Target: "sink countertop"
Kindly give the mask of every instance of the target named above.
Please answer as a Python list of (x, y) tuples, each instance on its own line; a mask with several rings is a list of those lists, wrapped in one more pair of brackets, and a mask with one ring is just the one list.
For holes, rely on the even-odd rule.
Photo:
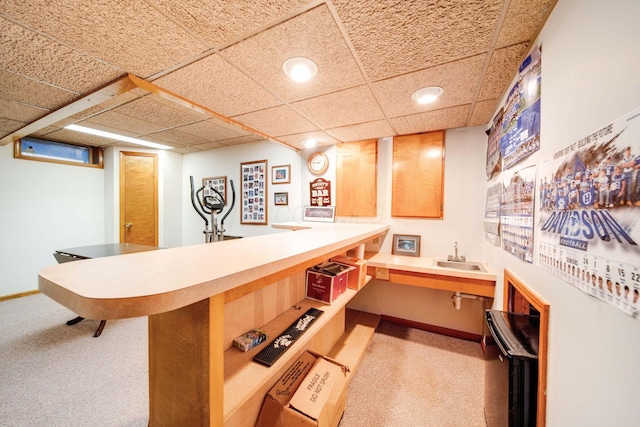
[(416, 257), (392, 255), (387, 253), (371, 252), (366, 252), (365, 257), (368, 262), (368, 266), (382, 268), (438, 275), (472, 279), (494, 281), (496, 280), (496, 273), (491, 270), (485, 263), (473, 260), (467, 260), (467, 262), (481, 264), (488, 272), (459, 270), (455, 269), (437, 266), (437, 261), (447, 261), (446, 258)]

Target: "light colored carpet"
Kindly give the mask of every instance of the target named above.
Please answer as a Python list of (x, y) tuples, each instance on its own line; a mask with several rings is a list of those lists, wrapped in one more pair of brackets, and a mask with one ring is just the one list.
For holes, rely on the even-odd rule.
[(43, 426), (87, 427), (92, 426), (136, 427), (148, 424), (147, 318), (108, 321), (100, 338), (92, 337), (98, 322), (87, 319), (74, 326), (67, 326), (65, 322), (75, 317), (73, 313), (44, 295), (39, 294), (0, 302), (0, 416), (0, 426), (38, 427)]
[[(45, 296), (40, 294), (0, 302), (0, 426), (38, 427), (42, 426), (89, 427), (142, 427), (148, 424), (148, 361), (147, 318), (108, 321), (101, 337), (92, 338), (98, 321), (86, 320), (74, 326), (64, 324), (76, 315)], [(483, 413), (483, 364), (480, 345), (383, 322), (374, 337), (348, 391), (347, 406), (340, 427), (448, 427), (485, 427)]]
[(484, 416), (484, 361), (480, 344), (457, 339), (385, 322), (381, 322), (349, 387), (346, 408), (340, 427), (486, 427)]

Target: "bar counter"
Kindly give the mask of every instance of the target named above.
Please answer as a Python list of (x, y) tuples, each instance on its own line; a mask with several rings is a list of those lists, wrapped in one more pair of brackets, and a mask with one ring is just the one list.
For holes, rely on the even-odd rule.
[[(328, 308), (316, 327), (312, 326), (301, 344), (295, 345), (272, 368), (258, 367), (250, 360), (238, 362), (238, 357), (226, 357), (230, 337), (262, 324), (278, 325), (285, 322), (299, 305), (304, 305), (304, 271), (311, 266), (352, 249), (364, 254), (364, 244), (384, 235), (388, 231), (389, 225), (371, 224), (317, 223), (303, 229), (247, 238), (65, 263), (46, 268), (39, 273), (39, 288), (45, 294), (83, 317), (98, 319), (116, 319), (149, 315), (149, 426), (253, 426), (264, 394), (284, 371), (286, 365), (309, 346), (316, 351), (328, 351), (337, 343), (345, 330), (344, 303)], [(239, 384), (232, 380), (249, 371), (253, 388), (243, 381)]]
[(157, 314), (177, 309), (294, 267), (311, 259), (326, 258), (369, 241), (388, 230), (388, 225), (350, 224), (335, 223), (329, 224), (317, 223), (307, 229), (291, 232), (284, 232), (227, 241), (166, 249), (161, 251), (137, 253), (56, 265), (43, 269), (39, 274), (39, 288), (41, 292), (85, 318), (102, 319), (117, 319)]

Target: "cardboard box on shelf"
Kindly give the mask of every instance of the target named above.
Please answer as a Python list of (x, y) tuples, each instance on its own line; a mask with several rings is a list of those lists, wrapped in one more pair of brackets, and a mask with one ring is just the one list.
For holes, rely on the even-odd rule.
[(307, 351), (300, 356), (278, 381), (266, 396), (257, 421), (256, 427), (275, 427), (298, 426), (321, 427), (336, 427), (339, 423), (346, 404), (347, 380), (348, 367), (337, 362), (319, 355), (315, 355)]
[(306, 298), (315, 300), (330, 304), (337, 298), (346, 291), (348, 284), (348, 273), (353, 267), (335, 263), (323, 263), (308, 269), (306, 273)]
[(359, 290), (364, 286), (366, 282), (367, 264), (366, 260), (348, 256), (340, 255), (335, 257), (331, 258), (331, 261), (350, 266), (354, 267), (354, 270), (349, 271), (348, 286), (351, 289)]

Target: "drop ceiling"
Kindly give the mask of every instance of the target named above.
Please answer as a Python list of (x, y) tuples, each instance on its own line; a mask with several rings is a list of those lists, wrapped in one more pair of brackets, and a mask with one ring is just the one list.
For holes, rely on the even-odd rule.
[[(102, 147), (128, 144), (63, 129), (72, 123), (169, 145), (182, 154), (269, 139), (300, 149), (302, 139), (313, 137), (323, 145), (374, 138), (486, 124), (557, 0), (338, 0), (322, 1), (290, 0), (240, 0), (217, 2), (202, 0), (122, 0), (115, 2), (92, 0), (0, 1), (0, 144), (5, 145), (24, 135)], [(289, 80), (282, 71), (284, 60), (296, 56), (308, 57), (319, 66), (314, 79), (300, 85)], [(426, 86), (441, 86), (445, 93), (433, 104), (419, 105), (410, 99), (413, 91)]]

